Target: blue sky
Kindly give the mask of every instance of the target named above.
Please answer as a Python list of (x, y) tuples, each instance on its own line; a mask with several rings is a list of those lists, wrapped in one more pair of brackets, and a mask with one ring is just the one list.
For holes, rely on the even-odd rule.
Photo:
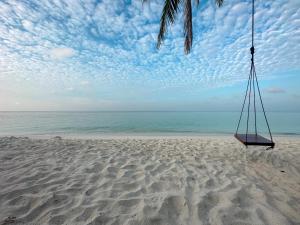
[[(182, 15), (178, 15), (178, 20), (168, 32), (167, 38), (159, 51), (155, 47), (163, 0), (151, 0), (146, 4), (142, 5), (140, 0), (22, 0), (1, 0), (0, 5), (0, 110), (205, 110), (222, 110), (231, 111), (240, 110), (245, 90), (250, 67), (250, 26), (251, 0), (227, 0), (221, 9), (216, 8), (213, 0), (201, 1), (201, 6), (193, 11), (194, 41), (190, 55), (184, 55), (183, 42)], [(300, 110), (300, 0), (280, 0), (274, 1), (256, 0), (256, 33), (255, 37), (256, 53), (256, 68), (267, 110)]]

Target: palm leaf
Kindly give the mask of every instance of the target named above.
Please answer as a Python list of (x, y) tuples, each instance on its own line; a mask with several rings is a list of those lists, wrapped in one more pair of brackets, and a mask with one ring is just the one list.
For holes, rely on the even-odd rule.
[[(178, 13), (179, 7), (181, 3), (184, 3), (184, 34), (185, 38), (184, 47), (185, 52), (187, 55), (190, 51), (192, 46), (193, 38), (192, 16), (192, 7), (191, 0), (165, 0), (165, 1), (160, 21), (160, 26), (159, 33), (157, 39), (157, 48), (161, 48), (160, 47), (165, 38), (168, 26), (173, 24)], [(223, 5), (224, 0), (215, 0), (217, 6), (220, 7)], [(197, 7), (199, 5), (200, 1), (201, 0), (194, 0)], [(150, 1), (148, 0), (141, 0), (143, 4), (144, 3)]]
[(192, 9), (191, 0), (185, 0), (184, 20), (184, 28), (185, 44), (184, 42), (185, 53), (187, 54), (189, 53), (192, 46), (193, 37), (192, 24)]
[(173, 24), (175, 20), (181, 0), (165, 0), (165, 4), (164, 5), (160, 22), (160, 28), (159, 33), (157, 39), (157, 48), (161, 48), (160, 47), (162, 43), (165, 38), (165, 33), (166, 35), (168, 25)]
[(218, 7), (221, 7), (223, 4), (224, 0), (216, 0), (216, 3)]

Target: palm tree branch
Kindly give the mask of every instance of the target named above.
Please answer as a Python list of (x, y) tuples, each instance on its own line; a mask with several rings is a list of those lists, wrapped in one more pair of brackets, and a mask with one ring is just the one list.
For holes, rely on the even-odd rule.
[(218, 7), (221, 7), (223, 4), (224, 0), (216, 0), (216, 3)]
[[(157, 39), (157, 48), (159, 48), (165, 38), (165, 33), (166, 35), (168, 25), (174, 23), (176, 15), (178, 11), (181, 0), (165, 0), (165, 2), (162, 13), (160, 23), (160, 28), (159, 33)], [(148, 0), (143, 0), (146, 1)]]
[(191, 0), (185, 0), (184, 20), (184, 29), (185, 43), (184, 45), (185, 49), (185, 53), (187, 54), (189, 53), (192, 46), (193, 37), (192, 20), (192, 9)]
[[(192, 45), (193, 37), (192, 16), (192, 7), (191, 0), (165, 0), (165, 1), (160, 21), (160, 26), (159, 33), (157, 37), (157, 48), (161, 48), (160, 47), (165, 38), (168, 26), (173, 24), (178, 13), (179, 8), (180, 4), (184, 1), (184, 31), (185, 41), (184, 45), (185, 49), (185, 53), (187, 54), (190, 52)], [(223, 6), (224, 0), (215, 0), (216, 5), (219, 7)], [(200, 1), (201, 0), (194, 0), (197, 7), (199, 5)], [(149, 1), (150, 0), (141, 0), (143, 4)]]

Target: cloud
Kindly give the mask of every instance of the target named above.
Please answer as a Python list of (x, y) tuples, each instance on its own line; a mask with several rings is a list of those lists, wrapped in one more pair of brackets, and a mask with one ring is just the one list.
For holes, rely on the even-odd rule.
[(65, 89), (68, 91), (74, 91), (74, 88), (73, 87), (69, 87)]
[(86, 80), (84, 80), (80, 82), (80, 85), (85, 86), (89, 86), (90, 84), (90, 82)]
[(276, 94), (286, 93), (287, 92), (283, 89), (278, 87), (271, 87), (267, 89), (266, 90), (267, 93)]
[(292, 97), (298, 100), (300, 99), (300, 94), (292, 94)]
[(32, 22), (29, 21), (24, 19), (24, 20), (21, 21), (23, 26), (26, 30), (31, 31), (33, 29), (33, 25)]
[[(246, 83), (250, 69), (251, 21), (251, 1), (226, 0), (222, 8), (216, 8), (214, 1), (204, 1), (200, 8), (193, 13), (193, 22), (194, 40), (191, 55), (183, 55), (183, 33), (182, 15), (178, 16), (174, 25), (169, 29), (164, 43), (160, 50), (155, 48), (163, 1), (153, 0), (142, 6), (141, 1), (118, 1), (74, 0), (70, 1), (60, 0), (32, 0), (14, 1), (0, 1), (0, 88), (6, 83), (12, 83), (16, 81), (25, 81), (29, 84), (49, 88), (54, 91), (67, 90), (71, 87), (88, 90), (93, 89), (100, 96), (102, 90), (116, 98), (121, 95), (119, 90), (125, 90), (123, 94), (127, 94), (126, 90), (163, 90), (175, 99), (179, 92), (174, 90), (186, 89), (193, 93), (198, 90), (236, 84)], [(276, 1), (256, 1), (255, 45), (256, 49), (255, 60), (258, 80), (266, 80), (280, 77), (284, 79), (288, 71), (300, 71), (300, 16), (299, 12), (300, 0), (280, 0)]]
[(55, 48), (50, 51), (50, 54), (53, 59), (57, 59), (60, 60), (74, 56), (76, 53), (74, 49), (70, 48)]
[[(1, 14), (0, 33), (3, 38), (0, 43), (4, 55), (11, 59), (8, 65), (2, 58), (3, 65), (19, 70), (15, 73), (33, 79), (52, 79), (51, 82), (71, 80), (92, 79), (116, 85), (129, 85), (133, 84), (164, 87), (183, 86), (216, 87), (229, 85), (246, 80), (250, 64), (249, 46), (250, 42), (250, 20), (251, 6), (250, 2), (240, 2), (239, 0), (227, 1), (222, 8), (217, 9), (211, 0), (200, 9), (194, 11), (194, 44), (191, 55), (185, 56), (183, 52), (183, 28), (180, 15), (174, 26), (170, 28), (163, 46), (158, 52), (155, 47), (157, 34), (159, 27), (160, 14), (163, 4), (160, 0), (150, 1), (143, 6), (140, 1), (132, 1), (128, 3), (105, 0), (98, 2), (91, 0), (83, 2), (75, 0), (71, 2), (59, 0), (54, 2), (46, 0), (40, 1), (31, 0), (9, 3), (4, 2), (0, 3)], [(300, 61), (299, 36), (299, 15), (297, 9), (298, 4), (291, 0), (282, 0), (265, 3), (257, 1), (256, 8), (256, 36), (255, 34), (257, 72), (260, 79), (270, 79), (275, 72), (299, 68)], [(48, 56), (57, 60), (53, 62), (44, 55), (51, 49)], [(77, 57), (71, 57), (80, 52)]]

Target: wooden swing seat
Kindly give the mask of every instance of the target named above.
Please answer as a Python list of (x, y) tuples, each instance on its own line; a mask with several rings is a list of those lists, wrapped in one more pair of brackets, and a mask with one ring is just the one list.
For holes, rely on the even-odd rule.
[(273, 141), (266, 138), (260, 135), (252, 134), (235, 134), (234, 136), (241, 142), (246, 146), (250, 145), (263, 146), (268, 146), (272, 148), (274, 148), (275, 144)]

